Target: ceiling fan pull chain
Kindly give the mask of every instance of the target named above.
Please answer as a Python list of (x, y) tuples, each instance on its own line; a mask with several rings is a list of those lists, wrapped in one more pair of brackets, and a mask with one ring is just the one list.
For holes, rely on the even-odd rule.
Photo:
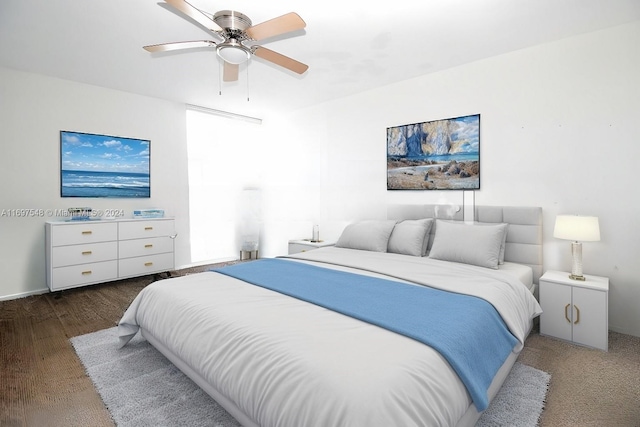
[(249, 96), (249, 68), (247, 65), (246, 70), (246, 75), (247, 93), (247, 101), (248, 103), (250, 99)]
[(219, 85), (219, 96), (223, 95), (222, 94), (222, 89), (221, 91), (222, 85), (223, 66), (223, 64), (221, 64), (217, 57), (214, 57), (216, 61), (216, 62), (219, 66), (219, 79), (218, 77)]

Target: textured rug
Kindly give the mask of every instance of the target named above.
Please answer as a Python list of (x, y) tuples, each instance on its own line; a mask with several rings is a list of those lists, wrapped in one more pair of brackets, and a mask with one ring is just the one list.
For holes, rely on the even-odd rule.
[[(209, 426), (224, 427), (239, 426), (238, 422), (162, 355), (138, 335), (124, 348), (118, 348), (117, 329), (115, 327), (72, 338), (71, 342), (109, 411), (117, 426)], [(536, 426), (543, 407), (550, 378), (549, 374), (517, 362), (500, 391), (476, 426), (487, 427), (491, 426), (530, 427)]]
[(538, 425), (538, 421), (543, 410), (550, 379), (550, 374), (526, 365), (516, 362), (500, 390), (489, 407), (482, 415), (476, 424), (476, 427), (496, 427), (500, 426), (519, 427), (533, 427)]

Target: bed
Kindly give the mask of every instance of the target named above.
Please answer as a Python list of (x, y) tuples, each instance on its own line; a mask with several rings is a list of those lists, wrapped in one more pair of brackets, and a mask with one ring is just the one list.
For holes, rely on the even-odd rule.
[(436, 205), (389, 206), (386, 220), (358, 221), (347, 226), (335, 245), (293, 255), (241, 263), (212, 271), (157, 281), (142, 290), (122, 317), (118, 330), (122, 346), (139, 333), (211, 396), (244, 426), (472, 426), (498, 391), (521, 350), (535, 318), (542, 312), (533, 294), (542, 269), (542, 211), (535, 207), (476, 207), (477, 224), (468, 224)]

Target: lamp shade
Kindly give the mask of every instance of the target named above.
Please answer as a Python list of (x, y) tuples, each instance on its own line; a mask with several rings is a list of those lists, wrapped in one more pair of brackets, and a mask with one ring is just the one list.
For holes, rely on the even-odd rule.
[(600, 234), (598, 217), (592, 216), (566, 215), (558, 215), (556, 219), (553, 237), (557, 238), (575, 241), (600, 241)]

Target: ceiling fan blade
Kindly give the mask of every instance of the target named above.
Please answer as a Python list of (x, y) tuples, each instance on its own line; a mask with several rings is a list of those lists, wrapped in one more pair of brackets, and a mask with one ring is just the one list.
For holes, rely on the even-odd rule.
[(223, 76), (223, 81), (227, 82), (236, 81), (238, 80), (239, 72), (239, 65), (237, 64), (233, 64), (229, 63), (226, 61), (224, 61)]
[(254, 55), (297, 73), (302, 74), (308, 69), (308, 65), (302, 63), (290, 58), (286, 56), (261, 46), (256, 46), (253, 51)]
[(245, 31), (252, 39), (257, 41), (282, 34), (293, 31), (305, 28), (306, 24), (299, 15), (294, 12), (289, 13), (281, 16), (250, 27)]
[(144, 49), (150, 52), (163, 52), (186, 49), (205, 47), (212, 47), (217, 46), (215, 42), (207, 40), (203, 40), (199, 41), (193, 41), (177, 42), (160, 44), (144, 46)]
[(217, 24), (208, 16), (184, 0), (165, 0), (167, 3), (187, 16), (206, 28), (212, 31), (223, 31), (223, 29)]

